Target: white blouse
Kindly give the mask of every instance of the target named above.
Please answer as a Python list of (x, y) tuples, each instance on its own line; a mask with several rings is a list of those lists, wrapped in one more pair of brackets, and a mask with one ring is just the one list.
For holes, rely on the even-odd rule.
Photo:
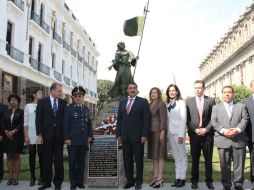
[(29, 104), (27, 104), (24, 109), (24, 127), (27, 127), (28, 129), (28, 135), (30, 142), (30, 144), (36, 144), (37, 135), (36, 134), (36, 127), (35, 123), (36, 111), (37, 104), (31, 103)]
[[(170, 112), (168, 111), (167, 110), (168, 120), (168, 133), (171, 134), (175, 135), (179, 135), (179, 137), (183, 137), (183, 139), (186, 135), (186, 128), (187, 114), (186, 105), (184, 101), (183, 100), (179, 100), (177, 102), (176, 100), (176, 105), (172, 110), (171, 108)], [(166, 106), (169, 107), (169, 104)]]

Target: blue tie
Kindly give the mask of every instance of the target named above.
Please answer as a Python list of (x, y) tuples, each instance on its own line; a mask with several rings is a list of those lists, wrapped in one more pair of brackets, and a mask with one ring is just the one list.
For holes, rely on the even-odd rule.
[(54, 116), (56, 116), (57, 108), (58, 110), (57, 106), (56, 99), (54, 99), (53, 108)]

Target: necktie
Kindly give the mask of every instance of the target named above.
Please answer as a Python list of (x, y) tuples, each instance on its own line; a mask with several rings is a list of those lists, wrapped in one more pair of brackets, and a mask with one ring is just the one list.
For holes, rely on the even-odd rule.
[(203, 115), (202, 111), (203, 113), (202, 99), (200, 98), (198, 98), (198, 105), (199, 119), (199, 127), (202, 127), (202, 113)]
[(128, 115), (130, 112), (131, 107), (133, 99), (131, 97), (129, 100), (128, 106), (127, 104), (126, 111)]
[(56, 116), (57, 109), (58, 109), (56, 101), (56, 99), (54, 99), (53, 108), (54, 116)]

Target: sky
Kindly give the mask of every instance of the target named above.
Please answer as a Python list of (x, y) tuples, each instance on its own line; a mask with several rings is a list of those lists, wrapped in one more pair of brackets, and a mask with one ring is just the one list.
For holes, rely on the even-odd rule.
[[(181, 92), (184, 97), (193, 95), (193, 82), (200, 78), (199, 65), (203, 60), (211, 51), (233, 24), (245, 10), (247, 6), (251, 5), (252, 0), (150, 0), (149, 7), (149, 11), (146, 22), (143, 39), (134, 81), (139, 85), (140, 96), (147, 96), (151, 88), (157, 86), (165, 92), (168, 85), (174, 82), (174, 78)], [(110, 66), (116, 50), (116, 46), (119, 41), (124, 41), (128, 50), (132, 51), (135, 56), (137, 54), (140, 37), (129, 37), (124, 35), (123, 30), (123, 22), (126, 20), (136, 16), (142, 16), (147, 0), (66, 0), (66, 2), (87, 32), (95, 43), (100, 53), (98, 60), (98, 79), (105, 79), (114, 81), (116, 72), (112, 70), (108, 72), (107, 67)]]

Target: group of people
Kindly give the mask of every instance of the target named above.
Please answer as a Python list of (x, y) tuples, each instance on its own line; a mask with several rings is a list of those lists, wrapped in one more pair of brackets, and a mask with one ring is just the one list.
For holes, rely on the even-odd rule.
[[(43, 190), (51, 187), (52, 180), (56, 190), (60, 190), (64, 177), (63, 154), (63, 148), (64, 142), (67, 146), (69, 162), (69, 176), (71, 189), (81, 188), (85, 188), (84, 183), (84, 173), (86, 152), (88, 147), (88, 143), (92, 141), (92, 126), (89, 114), (89, 110), (84, 103), (84, 98), (86, 91), (80, 86), (75, 87), (72, 91), (72, 97), (73, 103), (67, 105), (67, 102), (62, 99), (62, 85), (58, 83), (53, 83), (50, 88), (50, 95), (44, 98), (41, 89), (35, 89), (32, 93), (33, 101), (25, 106), (24, 111), (19, 108), (21, 98), (16, 94), (9, 95), (8, 100), (9, 106), (0, 104), (0, 117), (1, 121), (0, 130), (0, 179), (2, 182), (3, 176), (3, 153), (7, 153), (8, 180), (6, 185), (18, 185), (19, 181), (19, 175), (21, 163), (20, 158), (24, 145), (27, 144), (29, 149), (29, 162), (31, 177), (30, 186), (34, 186), (36, 181), (35, 169), (36, 153), (38, 152), (40, 172), (38, 182), (39, 190)], [(54, 165), (54, 176), (52, 169)]]
[[(175, 179), (171, 186), (178, 188), (185, 186), (186, 175), (188, 164), (188, 160), (185, 147), (186, 127), (190, 138), (191, 160), (191, 189), (198, 189), (200, 156), (202, 151), (205, 162), (205, 181), (208, 189), (214, 189), (212, 174), (213, 174), (212, 161), (214, 144), (218, 149), (221, 172), (221, 182), (225, 190), (230, 190), (233, 182), (234, 189), (239, 190), (243, 190), (246, 147), (248, 145), (251, 156), (251, 182), (254, 183), (254, 150), (253, 146), (254, 142), (254, 79), (251, 83), (251, 91), (253, 94), (242, 103), (234, 101), (234, 90), (232, 86), (224, 86), (222, 89), (222, 102), (216, 105), (215, 99), (204, 95), (205, 87), (205, 83), (201, 79), (194, 82), (195, 96), (189, 98), (184, 101), (181, 96), (181, 92), (176, 84), (170, 84), (166, 91), (166, 105), (162, 99), (162, 93), (160, 89), (156, 87), (152, 88), (149, 94), (150, 102), (143, 98), (137, 96), (138, 92), (138, 88), (137, 84), (133, 82), (128, 85), (128, 97), (120, 101), (118, 113), (117, 130), (117, 139), (123, 146), (123, 154), (125, 174), (127, 182), (122, 189), (128, 189), (135, 186), (135, 189), (141, 189), (143, 181), (143, 167), (144, 145), (148, 140), (148, 158), (153, 160), (153, 179), (151, 179), (150, 186), (154, 188), (159, 188), (163, 185), (164, 179), (163, 175), (164, 161), (167, 155), (167, 149), (171, 152), (175, 161)], [(234, 176), (231, 182), (231, 161), (233, 162)], [(136, 175), (134, 178), (134, 160), (136, 164)]]
[[(208, 189), (213, 189), (212, 166), (213, 148), (214, 144), (217, 146), (220, 160), (221, 174), (221, 181), (225, 190), (231, 189), (231, 160), (233, 161), (234, 171), (233, 185), (236, 190), (243, 190), (246, 147), (248, 145), (251, 155), (251, 181), (254, 182), (254, 150), (253, 146), (254, 140), (254, 100), (254, 81), (250, 82), (253, 95), (241, 103), (234, 101), (234, 90), (232, 86), (223, 86), (222, 91), (222, 102), (216, 105), (213, 98), (204, 95), (205, 85), (204, 81), (198, 79), (194, 84), (195, 96), (183, 101), (178, 85), (170, 84), (166, 91), (166, 105), (162, 99), (162, 93), (160, 89), (155, 87), (150, 90), (149, 97), (150, 102), (146, 99), (139, 97), (137, 84), (133, 82), (129, 83), (127, 89), (128, 97), (123, 99), (119, 102), (116, 137), (123, 148), (123, 155), (125, 174), (128, 182), (122, 187), (127, 190), (135, 185), (135, 189), (141, 189), (143, 181), (144, 155), (144, 144), (148, 141), (148, 158), (153, 160), (153, 177), (149, 185), (154, 188), (160, 188), (163, 184), (164, 160), (167, 155), (167, 149), (171, 152), (175, 161), (175, 179), (171, 186), (178, 188), (185, 186), (186, 174), (188, 166), (188, 160), (185, 147), (186, 127), (189, 135), (192, 161), (191, 178), (191, 189), (197, 189), (199, 180), (199, 161), (202, 150), (205, 161), (205, 181)], [(72, 104), (67, 104), (62, 98), (62, 85), (58, 83), (53, 83), (50, 88), (50, 96), (43, 98), (42, 89), (35, 89), (32, 94), (33, 102), (26, 105), (24, 111), (19, 108), (21, 98), (15, 94), (11, 94), (8, 98), (9, 106), (1, 104), (0, 109), (1, 128), (0, 133), (0, 181), (3, 177), (3, 153), (7, 153), (8, 179), (7, 185), (19, 185), (20, 155), (23, 149), (24, 143), (29, 145), (29, 160), (31, 176), (30, 186), (34, 186), (36, 181), (35, 169), (36, 153), (38, 152), (40, 171), (38, 183), (40, 185), (38, 189), (43, 190), (51, 187), (52, 180), (56, 190), (60, 190), (64, 178), (63, 155), (63, 144), (67, 145), (69, 161), (69, 169), (70, 189), (84, 188), (84, 173), (86, 152), (89, 144), (92, 142), (93, 132), (88, 108), (84, 105), (84, 98), (86, 91), (81, 87), (75, 87), (72, 91)], [(134, 178), (134, 160), (136, 164), (136, 175)], [(54, 176), (52, 170), (54, 164)]]

